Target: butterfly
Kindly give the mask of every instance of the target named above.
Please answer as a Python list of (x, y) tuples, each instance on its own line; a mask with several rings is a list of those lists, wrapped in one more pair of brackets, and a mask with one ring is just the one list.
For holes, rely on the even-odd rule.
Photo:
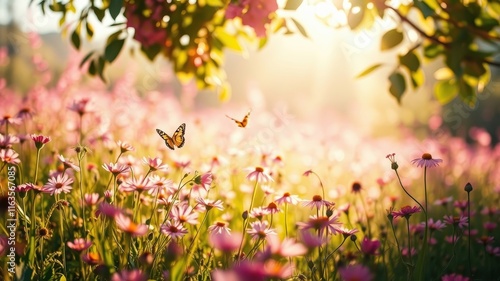
[(238, 127), (242, 127), (243, 128), (247, 126), (249, 116), (250, 116), (251, 111), (249, 111), (245, 116), (242, 121), (237, 120), (227, 115), (225, 116), (227, 117), (235, 122), (238, 126)]
[(156, 129), (157, 132), (165, 141), (166, 146), (173, 150), (174, 150), (176, 145), (179, 149), (180, 148), (184, 145), (185, 141), (185, 136), (184, 138), (185, 130), (185, 123), (182, 123), (174, 133), (171, 137), (163, 131), (159, 129)]

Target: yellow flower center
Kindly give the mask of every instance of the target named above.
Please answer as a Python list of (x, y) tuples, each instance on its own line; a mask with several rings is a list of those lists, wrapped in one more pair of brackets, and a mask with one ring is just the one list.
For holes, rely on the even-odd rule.
[(431, 154), (427, 153), (425, 153), (422, 155), (422, 159), (427, 160), (431, 160), (432, 158)]
[(264, 172), (264, 169), (261, 167), (257, 167), (256, 166), (255, 171), (260, 173)]

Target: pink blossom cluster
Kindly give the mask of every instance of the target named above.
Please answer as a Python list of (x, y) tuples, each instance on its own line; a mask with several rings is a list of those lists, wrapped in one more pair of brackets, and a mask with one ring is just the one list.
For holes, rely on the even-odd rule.
[(125, 16), (127, 19), (127, 26), (135, 29), (134, 38), (144, 46), (149, 47), (156, 44), (163, 46), (165, 44), (167, 37), (167, 32), (165, 18), (171, 13), (167, 1), (157, 0), (147, 0), (143, 1), (125, 1)]
[(226, 11), (226, 18), (228, 19), (241, 18), (243, 25), (246, 25), (252, 27), (258, 37), (266, 37), (267, 24), (270, 24), (274, 14), (278, 8), (276, 0), (237, 0), (230, 3)]

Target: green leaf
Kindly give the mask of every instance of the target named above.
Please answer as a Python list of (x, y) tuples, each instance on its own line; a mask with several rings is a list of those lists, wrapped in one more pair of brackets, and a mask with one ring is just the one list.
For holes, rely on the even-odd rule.
[(96, 72), (96, 67), (95, 63), (96, 64), (94, 60), (92, 60), (89, 65), (88, 72), (90, 75), (95, 76)]
[(233, 50), (241, 52), (243, 49), (240, 44), (240, 43), (237, 38), (237, 36), (229, 35), (231, 34), (227, 33), (223, 27), (217, 27), (215, 31), (215, 38), (219, 40), (222, 44), (223, 46)]
[(443, 47), (440, 45), (432, 43), (433, 44), (431, 44), (424, 46), (424, 56), (431, 59), (434, 58), (435, 58), (440, 55), (443, 51)]
[(292, 22), (294, 23), (298, 30), (302, 35), (303, 36), (307, 38), (308, 38), (308, 35), (305, 29), (298, 21), (293, 18), (291, 18)]
[(116, 58), (120, 52), (124, 44), (125, 40), (126, 39), (118, 39), (113, 41), (112, 41), (107, 45), (105, 49), (104, 56), (105, 60), (109, 62), (113, 62)]
[(416, 72), (419, 68), (420, 70), (420, 61), (418, 57), (415, 53), (414, 51), (411, 51), (409, 52), (403, 56), (399, 56), (399, 60), (400, 64), (405, 66), (406, 67), (407, 67), (410, 72)]
[(457, 95), (458, 93), (458, 87), (454, 79), (450, 79), (450, 80), (439, 81), (435, 84), (434, 91), (435, 96), (442, 106), (452, 101)]
[(414, 1), (413, 2), (414, 6), (419, 10), (420, 10), (424, 18), (426, 18), (430, 16), (435, 14), (435, 10), (428, 5), (425, 1), (421, 0), (416, 0)]
[(161, 46), (160, 46), (157, 44), (145, 48), (143, 45), (141, 48), (141, 50), (146, 56), (150, 61), (153, 61), (155, 57), (159, 54), (161, 50)]
[(105, 15), (105, 10), (102, 10), (95, 6), (92, 8), (94, 13), (99, 21), (102, 22), (103, 19)]
[(120, 13), (122, 8), (123, 2), (122, 0), (110, 0), (109, 11), (110, 14), (114, 21), (117, 17)]
[(79, 50), (81, 42), (79, 34), (78, 33), (76, 28), (72, 33), (71, 36), (71, 41), (74, 47), (78, 50)]
[(413, 88), (417, 88), (424, 84), (425, 78), (424, 72), (420, 67), (418, 70), (414, 72), (410, 72), (410, 76)]
[(380, 66), (384, 65), (380, 63), (377, 64), (373, 65), (363, 71), (356, 76), (356, 78), (360, 78), (365, 76), (369, 74), (380, 67)]
[(381, 43), (381, 49), (382, 51), (390, 49), (398, 45), (402, 42), (404, 37), (402, 32), (400, 31), (396, 28), (389, 30), (382, 36)]
[(90, 59), (93, 54), (93, 52), (91, 52), (87, 54), (81, 62), (79, 66), (80, 68)]
[(286, 10), (295, 10), (302, 4), (303, 0), (288, 0), (284, 8)]
[(401, 100), (401, 99), (406, 89), (406, 82), (404, 77), (399, 71), (395, 71), (389, 76), (389, 80), (391, 84), (389, 91), (390, 91), (391, 95), (395, 97), (400, 104)]
[(86, 29), (88, 37), (90, 40), (93, 36), (94, 32), (93, 26), (87, 21), (86, 22)]
[(475, 77), (479, 77), (486, 73), (486, 69), (482, 62), (478, 61), (465, 61), (464, 64), (464, 73)]
[(474, 90), (472, 86), (467, 83), (464, 79), (460, 79), (459, 84), (458, 82), (459, 90), (459, 95), (462, 100), (463, 101), (470, 106), (474, 106), (476, 101), (475, 91)]
[(457, 46), (453, 46), (446, 54), (445, 62), (447, 66), (451, 69), (456, 76), (460, 76), (464, 73), (463, 72), (461, 65), (461, 61), (464, 55), (465, 51), (463, 47)]

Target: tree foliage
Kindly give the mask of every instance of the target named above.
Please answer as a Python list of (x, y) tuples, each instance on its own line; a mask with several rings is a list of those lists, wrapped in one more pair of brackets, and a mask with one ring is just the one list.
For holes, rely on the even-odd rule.
[[(242, 41), (246, 40), (264, 48), (269, 36), (279, 31), (286, 34), (299, 33), (307, 37), (306, 29), (295, 18), (279, 16), (279, 10), (295, 10), (303, 4), (303, 0), (288, 0), (283, 7), (278, 7), (276, 0), (147, 0), (143, 1), (129, 0), (117, 0), (89, 1), (88, 5), (76, 11), (73, 0), (42, 0), (37, 3), (43, 12), (48, 9), (61, 15), (60, 24), (71, 30), (71, 42), (76, 49), (80, 48), (83, 40), (91, 40), (94, 34), (92, 20), (96, 19), (101, 22), (110, 22), (110, 27), (117, 30), (107, 37), (104, 49), (91, 51), (82, 61), (82, 65), (88, 65), (88, 73), (104, 78), (103, 74), (107, 65), (111, 64), (123, 50), (127, 40), (133, 38), (140, 46), (141, 51), (150, 61), (162, 55), (172, 62), (174, 70), (182, 82), (195, 78), (199, 88), (217, 88), (223, 93), (230, 91), (223, 68), (225, 48), (239, 52), (243, 50)], [(377, 18), (391, 17), (397, 20), (397, 27), (387, 30), (381, 37), (380, 51), (399, 51), (397, 64), (388, 78), (390, 85), (389, 92), (400, 102), (409, 85), (416, 90), (425, 82), (421, 62), (442, 60), (444, 67), (437, 72), (434, 90), (438, 101), (445, 103), (459, 96), (465, 104), (474, 105), (477, 95), (490, 80), (490, 66), (500, 66), (500, 62), (493, 60), (500, 48), (500, 1), (419, 0), (406, 2), (375, 0), (345, 0), (332, 2), (336, 9), (345, 15), (347, 27), (354, 31), (373, 26)], [(376, 63), (357, 76), (362, 77), (378, 69), (384, 63)], [(78, 14), (78, 20), (70, 23), (66, 21), (68, 13)], [(416, 38), (410, 38), (409, 34), (414, 34)]]

